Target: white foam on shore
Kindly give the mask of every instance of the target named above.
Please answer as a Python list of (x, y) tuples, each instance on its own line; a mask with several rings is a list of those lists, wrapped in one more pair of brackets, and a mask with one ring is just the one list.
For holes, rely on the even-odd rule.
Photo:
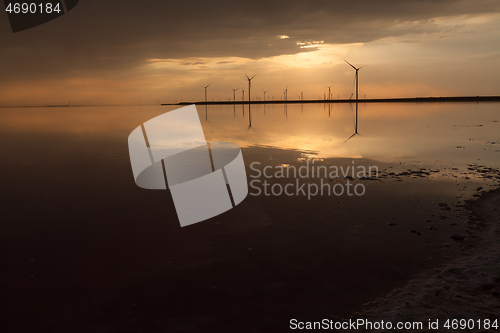
[[(357, 318), (367, 318), (371, 321), (410, 322), (420, 321), (424, 323), (424, 330), (429, 319), (439, 319), (442, 324), (448, 319), (498, 319), (500, 324), (500, 191), (496, 190), (487, 194), (471, 204), (471, 208), (475, 214), (486, 222), (486, 227), (478, 236), (476, 245), (473, 253), (449, 263), (436, 275), (430, 279), (410, 281), (406, 287), (395, 291), (389, 295), (367, 305), (371, 309), (352, 317)], [(451, 332), (440, 325), (440, 329), (431, 332)], [(396, 330), (377, 330), (377, 332), (399, 332)], [(403, 330), (400, 332), (417, 332), (417, 330)], [(360, 330), (355, 332), (364, 332)]]

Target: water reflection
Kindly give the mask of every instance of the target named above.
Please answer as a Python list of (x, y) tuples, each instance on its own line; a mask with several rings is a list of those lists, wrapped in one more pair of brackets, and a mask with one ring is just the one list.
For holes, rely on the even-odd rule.
[(251, 104), (249, 104), (248, 107), (249, 107), (248, 116), (248, 128), (249, 130), (252, 126), (251, 108)]
[(356, 135), (358, 135), (358, 102), (356, 102), (355, 105), (355, 115), (354, 128), (354, 132), (345, 142), (349, 141), (352, 138)]
[[(235, 116), (235, 105), (197, 107), (206, 140), (234, 142), (241, 147), (246, 164), (256, 161), (274, 167), (287, 165), (298, 168), (310, 162), (326, 166), (350, 166), (354, 158), (357, 164), (377, 165), (385, 176), (382, 181), (358, 180), (368, 185), (365, 197), (318, 196), (309, 201), (305, 196), (249, 196), (239, 205), (221, 216), (187, 228), (179, 228), (174, 207), (167, 191), (145, 191), (137, 188), (131, 176), (130, 158), (126, 142), (129, 133), (140, 124), (177, 107), (125, 107), (0, 109), (0, 166), (5, 179), (3, 220), (7, 231), (0, 235), (6, 254), (2, 274), (12, 315), (22, 313), (28, 318), (37, 318), (37, 309), (28, 305), (45, 299), (48, 304), (68, 304), (102, 326), (102, 316), (110, 307), (120, 310), (118, 331), (135, 316), (141, 317), (144, 313), (129, 306), (139, 301), (147, 309), (158, 309), (158, 313), (176, 313), (166, 319), (151, 315), (154, 321), (171, 323), (170, 331), (187, 326), (190, 319), (211, 309), (211, 319), (216, 327), (241, 327), (241, 318), (253, 323), (256, 316), (271, 315), (286, 323), (296, 313), (312, 313), (319, 318), (333, 314), (346, 317), (366, 303), (421, 274), (419, 270), (448, 260), (450, 248), (441, 246), (444, 239), (466, 227), (453, 210), (436, 203), (454, 203), (467, 174), (456, 170), (451, 181), (436, 180), (430, 171), (423, 179), (407, 174), (400, 183), (393, 171), (398, 165), (405, 170), (410, 163), (447, 172), (475, 162), (498, 168), (500, 159), (500, 117), (497, 104), (367, 104), (362, 110), (362, 134), (370, 139), (344, 141), (352, 132), (352, 110), (346, 103), (330, 108), (327, 116), (326, 105), (267, 105), (265, 114), (263, 105), (252, 105), (248, 118)], [(65, 306), (52, 306), (53, 317), (69, 318)], [(257, 322), (256, 332), (269, 329), (268, 322)], [(94, 294), (80, 293), (64, 294), (64, 290), (88, 290)], [(275, 183), (287, 185), (292, 179), (274, 179)], [(316, 177), (309, 182), (316, 184), (322, 180)], [(199, 304), (194, 313), (190, 304)], [(228, 324), (228, 317), (239, 319)], [(358, 133), (357, 118), (353, 132)], [(271, 296), (263, 303), (262, 295)], [(414, 229), (423, 235), (407, 232)], [(462, 223), (454, 227), (449, 221)]]
[[(498, 145), (486, 143), (500, 141), (497, 104), (364, 104), (362, 115), (364, 121), (362, 131), (360, 127), (360, 104), (353, 103), (337, 104), (337, 109), (329, 103), (319, 104), (291, 104), (251, 105), (251, 114), (238, 120), (229, 122), (229, 118), (234, 120), (235, 106), (208, 106), (211, 112), (211, 122), (203, 124), (209, 140), (234, 142), (243, 147), (258, 145), (315, 152), (319, 158), (328, 157), (367, 157), (389, 162), (439, 164), (459, 163), (463, 166), (473, 163), (481, 163), (497, 165), (499, 160)], [(351, 140), (362, 134), (370, 140)], [(225, 117), (225, 110), (233, 109), (233, 116)], [(258, 128), (258, 131), (246, 132), (247, 128)], [(245, 113), (246, 105), (241, 105)]]
[[(237, 105), (213, 106), (197, 106), (208, 141), (232, 141), (243, 147), (259, 145), (276, 147), (282, 149), (296, 149), (315, 152), (318, 157), (367, 157), (385, 161), (400, 162), (417, 161), (421, 163), (447, 165), (455, 163), (463, 165), (478, 163), (495, 166), (499, 164), (500, 120), (498, 113), (498, 103), (456, 103), (436, 104), (416, 103), (366, 104), (362, 111), (363, 122), (362, 132), (359, 127), (359, 106), (354, 103), (337, 104), (337, 108), (330, 106), (328, 114), (322, 111), (329, 107), (325, 104), (289, 104), (251, 105), (251, 114), (246, 118), (246, 104), (241, 105), (243, 117), (236, 117)], [(94, 133), (112, 135), (117, 132), (129, 132), (139, 124), (178, 106), (150, 107), (142, 106), (139, 113), (137, 107), (45, 108), (0, 109), (0, 127), (2, 135), (11, 132), (22, 133), (47, 132), (52, 134), (61, 133), (80, 133), (85, 136)], [(346, 140), (346, 138), (357, 136), (360, 132), (370, 140)], [(352, 124), (352, 111), (355, 115), (354, 130)], [(249, 127), (258, 131), (246, 131)]]

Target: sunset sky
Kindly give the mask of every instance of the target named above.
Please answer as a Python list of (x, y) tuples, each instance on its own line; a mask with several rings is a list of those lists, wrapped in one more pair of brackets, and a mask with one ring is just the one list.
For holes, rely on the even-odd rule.
[(232, 88), (239, 88), (236, 99), (241, 99), (241, 88), (247, 89), (245, 74), (256, 76), (252, 84), (252, 95), (261, 98), (265, 89), (269, 96), (279, 100), (288, 86), (288, 99), (297, 99), (302, 91), (306, 99), (322, 98), (331, 84), (333, 98), (348, 98), (354, 91), (354, 70), (345, 63), (344, 58), (356, 66), (367, 66), (360, 70), (360, 98), (478, 95), (500, 95), (500, 1), (496, 0), (392, 0), (248, 1), (112, 1), (82, 0), (77, 7), (62, 17), (41, 26), (13, 34), (6, 13), (0, 15), (0, 106), (60, 104), (139, 104), (154, 104), (157, 99), (163, 103), (204, 100), (204, 86), (210, 83), (208, 98), (218, 100), (232, 97)]

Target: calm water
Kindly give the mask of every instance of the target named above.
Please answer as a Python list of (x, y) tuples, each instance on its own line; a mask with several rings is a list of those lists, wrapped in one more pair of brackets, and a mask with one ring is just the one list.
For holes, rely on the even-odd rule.
[[(249, 178), (256, 175), (250, 164), (301, 168), (308, 163), (320, 166), (377, 166), (380, 176), (374, 180), (353, 179), (352, 184), (363, 184), (366, 190), (364, 196), (248, 196), (240, 205), (225, 214), (188, 227), (180, 228), (169, 191), (142, 190), (133, 183), (126, 137), (136, 126), (175, 107), (91, 107), (0, 109), (0, 169), (2, 174), (1, 271), (1, 320), (6, 332), (206, 332), (274, 332), (287, 330), (290, 318), (310, 320), (349, 315), (363, 308), (363, 304), (404, 285), (409, 279), (429, 277), (433, 269), (458, 255), (460, 244), (449, 237), (454, 234), (468, 235), (467, 220), (460, 205), (479, 191), (497, 186), (500, 163), (500, 104), (444, 104), (359, 104), (357, 125), (354, 105), (290, 105), (230, 106), (197, 107), (207, 141), (231, 141), (241, 146)], [(346, 179), (322, 179), (317, 177), (299, 180), (305, 184), (345, 184)], [(271, 184), (286, 185), (296, 179), (270, 179)]]

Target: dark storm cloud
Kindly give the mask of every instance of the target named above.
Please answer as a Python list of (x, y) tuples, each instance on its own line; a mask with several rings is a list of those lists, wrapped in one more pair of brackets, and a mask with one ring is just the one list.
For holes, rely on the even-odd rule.
[[(72, 12), (45, 25), (12, 35), (5, 14), (0, 23), (0, 70), (3, 80), (15, 80), (69, 77), (99, 74), (131, 69), (143, 63), (147, 59), (166, 59), (192, 57), (238, 56), (256, 59), (269, 56), (307, 51), (296, 44), (300, 41), (323, 41), (327, 43), (344, 43), (367, 42), (385, 37), (434, 32), (443, 29), (433, 23), (432, 18), (443, 16), (498, 12), (500, 5), (498, 0), (478, 0), (474, 1), (452, 0), (352, 0), (346, 1), (308, 0), (267, 1), (259, 0), (249, 2), (217, 0), (207, 1), (164, 1), (160, 0), (136, 1), (125, 1), (83, 0)], [(288, 35), (289, 39), (278, 39), (277, 35)]]

